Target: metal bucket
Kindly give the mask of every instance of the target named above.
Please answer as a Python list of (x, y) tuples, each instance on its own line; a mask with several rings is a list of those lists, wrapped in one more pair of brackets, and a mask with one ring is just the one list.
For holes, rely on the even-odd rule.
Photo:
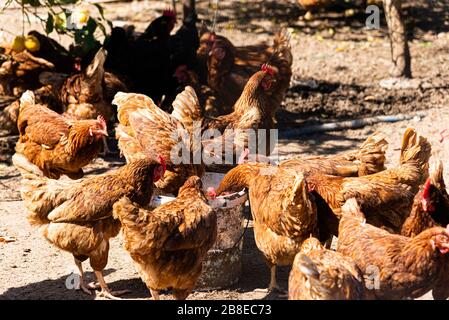
[[(243, 206), (247, 199), (246, 193), (242, 190), (241, 192), (229, 194), (225, 196), (221, 196), (208, 202), (214, 209), (217, 215), (217, 238), (215, 244), (208, 252), (203, 262), (203, 268), (202, 273), (197, 282), (197, 289), (208, 290), (214, 290), (228, 287), (238, 282), (241, 274), (242, 266), (242, 260), (243, 234), (244, 230), (243, 221)], [(202, 179), (204, 189), (211, 187), (217, 188), (224, 175), (223, 173), (206, 172)], [(152, 208), (174, 199), (174, 197), (166, 196), (155, 196), (151, 204)]]

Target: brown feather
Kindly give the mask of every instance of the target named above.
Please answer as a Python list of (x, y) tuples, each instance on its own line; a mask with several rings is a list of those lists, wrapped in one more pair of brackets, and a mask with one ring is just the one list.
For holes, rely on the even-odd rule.
[(321, 244), (318, 239), (311, 237), (304, 241), (301, 247), (301, 251), (296, 255), (289, 277), (289, 300), (357, 300), (366, 298), (363, 275), (354, 262), (349, 258), (344, 256), (340, 253), (325, 249)]
[(87, 120), (71, 122), (66, 118), (42, 105), (34, 105), (34, 94), (30, 91), (28, 91), (22, 96), (19, 116), (17, 125), (20, 136), (16, 148), (16, 152), (23, 154), (30, 162), (38, 166), (46, 176), (53, 178), (59, 178), (61, 174), (66, 174), (73, 178), (80, 178), (83, 174), (82, 167), (86, 165), (97, 156), (102, 145), (102, 135), (97, 134), (95, 130), (100, 130), (104, 129), (97, 120)]
[[(405, 297), (416, 298), (433, 289), (439, 281), (447, 279), (446, 268), (448, 262), (448, 256), (440, 249), (449, 247), (449, 231), (440, 227), (428, 229), (411, 238), (393, 234), (364, 222), (363, 218), (355, 216), (350, 212), (347, 214), (345, 209), (340, 222), (338, 244), (337, 251), (353, 259), (363, 273), (374, 277), (378, 286), (373, 288), (371, 292), (378, 299), (401, 299)], [(440, 295), (446, 294), (445, 292), (440, 292)], [(359, 214), (363, 215), (360, 210)]]
[(202, 185), (199, 177), (193, 176), (188, 179), (180, 190), (178, 196), (175, 200), (160, 206), (152, 211), (145, 210), (131, 201), (127, 198), (122, 199), (114, 205), (114, 214), (122, 223), (125, 240), (125, 247), (133, 259), (142, 278), (148, 288), (158, 291), (169, 288), (173, 288), (175, 297), (178, 298), (177, 292), (186, 292), (184, 299), (194, 287), (202, 268), (202, 262), (207, 251), (211, 248), (215, 241), (217, 233), (216, 215), (209, 205), (202, 191)]

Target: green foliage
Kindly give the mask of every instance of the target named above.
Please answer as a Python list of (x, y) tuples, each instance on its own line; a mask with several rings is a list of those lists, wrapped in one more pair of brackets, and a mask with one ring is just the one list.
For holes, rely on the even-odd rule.
[[(73, 38), (73, 42), (70, 48), (71, 53), (75, 55), (86, 54), (92, 50), (97, 50), (101, 45), (97, 38), (101, 34), (107, 37), (107, 26), (111, 27), (113, 25), (104, 16), (104, 11), (101, 5), (97, 4), (90, 5), (90, 8), (96, 8), (98, 14), (93, 17), (90, 11), (86, 13), (85, 17), (80, 19), (85, 21), (74, 21), (75, 11), (80, 9), (81, 0), (7, 0), (2, 9), (7, 7), (14, 2), (18, 4), (22, 7), (22, 18), (25, 22), (30, 14), (37, 16), (35, 12), (35, 7), (46, 7), (48, 10), (47, 18), (37, 17), (42, 22), (45, 32), (50, 36), (54, 33), (69, 35)], [(79, 11), (77, 16), (79, 20)]]

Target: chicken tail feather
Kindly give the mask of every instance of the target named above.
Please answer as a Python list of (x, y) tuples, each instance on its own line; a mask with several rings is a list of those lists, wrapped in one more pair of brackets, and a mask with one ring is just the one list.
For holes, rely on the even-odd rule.
[(102, 80), (104, 72), (104, 64), (106, 59), (107, 53), (106, 49), (101, 48), (96, 54), (93, 60), (90, 65), (86, 68), (86, 73), (87, 77), (91, 78), (95, 76), (95, 77), (99, 77), (101, 75), (100, 81), (101, 80)]
[[(164, 227), (158, 229), (157, 220), (150, 221), (151, 217), (148, 215), (149, 211), (142, 209), (136, 204), (132, 202), (126, 195), (113, 205), (113, 217), (120, 221), (126, 241), (126, 249), (130, 254), (137, 253), (143, 255), (147, 254), (155, 247), (162, 247), (166, 240), (167, 235), (169, 234)], [(159, 233), (156, 231), (162, 231)]]
[(98, 93), (102, 91), (102, 85), (104, 77), (105, 70), (104, 69), (104, 65), (106, 58), (107, 52), (105, 49), (101, 48), (96, 54), (93, 60), (90, 65), (86, 68), (84, 80), (88, 85), (89, 87), (94, 88), (94, 91)]
[(362, 144), (356, 157), (360, 162), (359, 170), (358, 174), (361, 176), (367, 175), (379, 172), (385, 170), (385, 159), (386, 161), (385, 152), (389, 143), (385, 139), (384, 135), (379, 132), (375, 132), (367, 138), (363, 144)]
[(69, 189), (73, 186), (73, 182), (50, 179), (43, 176), (41, 171), (34, 165), (28, 162), (24, 156), (16, 153), (13, 157), (13, 164), (22, 171), (21, 190), (21, 196), (24, 201), (24, 205), (29, 212), (28, 219), (31, 225), (42, 225), (49, 222), (48, 216), (51, 211), (67, 199), (62, 194), (62, 192)]
[(401, 165), (408, 163), (413, 163), (417, 165), (422, 169), (426, 171), (428, 170), (428, 163), (431, 153), (431, 146), (427, 139), (419, 134), (412, 128), (408, 128), (404, 134), (402, 143), (400, 161)]
[(287, 28), (281, 28), (277, 33), (275, 36), (274, 41), (274, 49), (276, 50), (276, 54), (278, 58), (280, 58), (284, 60), (291, 66), (293, 62), (293, 57), (291, 51), (291, 47), (290, 43), (291, 35)]

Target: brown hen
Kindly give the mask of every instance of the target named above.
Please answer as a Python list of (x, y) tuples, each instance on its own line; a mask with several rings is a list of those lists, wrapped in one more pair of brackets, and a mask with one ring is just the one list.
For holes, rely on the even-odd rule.
[(274, 79), (275, 81), (270, 91), (269, 102), (274, 112), (279, 108), (289, 87), (292, 73), (292, 56), (290, 44), (290, 35), (286, 30), (282, 29), (276, 35), (272, 47), (265, 43), (243, 47), (235, 47), (229, 40), (222, 36), (209, 32), (205, 32), (200, 39), (200, 46), (197, 52), (199, 61), (207, 71), (207, 83), (214, 93), (214, 99), (210, 99), (210, 103), (206, 104), (205, 108), (208, 113), (215, 116), (231, 112), (231, 108), (242, 94), (246, 84), (252, 75), (259, 70), (262, 65), (268, 63), (272, 66), (275, 71)]
[(276, 108), (271, 99), (274, 79), (273, 74), (274, 70), (271, 66), (264, 65), (261, 71), (256, 72), (247, 82), (241, 95), (234, 106), (234, 112), (214, 118), (210, 117), (205, 118), (202, 125), (203, 130), (217, 130), (223, 134), (227, 130), (233, 130), (235, 135), (234, 140), (235, 147), (242, 149), (243, 147), (248, 148), (250, 136), (244, 130), (258, 130), (263, 129), (267, 130), (265, 144), (258, 141), (253, 141), (254, 145), (257, 145), (260, 149), (256, 152), (263, 155), (269, 155), (274, 148), (274, 144), (272, 140), (269, 130), (275, 128), (274, 117)]
[(401, 233), (403, 236), (413, 237), (425, 230), (437, 226), (445, 226), (449, 224), (449, 196), (446, 190), (445, 183), (443, 177), (443, 165), (441, 161), (439, 161), (437, 166), (425, 183), (414, 197), (413, 206), (410, 214), (407, 218), (402, 226)]
[(379, 227), (384, 227), (391, 231), (399, 233), (404, 222), (410, 213), (413, 202), (413, 197), (417, 193), (419, 186), (425, 182), (428, 176), (428, 162), (431, 152), (431, 147), (427, 139), (421, 136), (414, 130), (409, 128), (404, 134), (399, 167), (360, 177), (342, 177), (320, 174), (312, 174), (308, 176), (309, 187), (317, 200), (320, 232), (320, 240), (327, 240), (331, 234), (337, 235), (338, 219), (341, 207), (347, 199), (355, 197), (366, 214), (368, 222)]
[(151, 292), (153, 299), (159, 300), (159, 291), (171, 288), (176, 299), (186, 299), (194, 287), (201, 273), (203, 260), (207, 251), (211, 248), (215, 241), (217, 233), (217, 225), (215, 213), (209, 205), (203, 192), (200, 178), (192, 175), (184, 184), (179, 191), (178, 197), (172, 201), (164, 204), (152, 211), (145, 210), (125, 197), (114, 205), (114, 217), (118, 218), (122, 224), (125, 241), (125, 248), (134, 260), (141, 277)]
[(16, 146), (16, 152), (22, 155), (42, 170), (43, 174), (50, 178), (58, 179), (63, 173), (73, 179), (81, 178), (84, 174), (82, 168), (97, 156), (103, 143), (103, 137), (107, 135), (106, 121), (101, 117), (96, 120), (85, 120), (71, 121), (59, 114), (42, 105), (35, 104), (34, 95), (31, 91), (27, 91), (23, 95), (20, 102), (20, 111), (18, 119), (18, 129), (20, 136)]
[(61, 74), (46, 74), (41, 76), (41, 83), (48, 85), (52, 85), (54, 93), (59, 99), (61, 103), (65, 108), (64, 113), (67, 117), (80, 120), (83, 119), (94, 119), (101, 115), (109, 122), (114, 119), (115, 113), (110, 102), (105, 99), (106, 92), (104, 92), (103, 85), (105, 78), (104, 64), (107, 52), (103, 49), (100, 49), (89, 66), (82, 72), (66, 77)]
[(267, 263), (271, 270), (271, 279), (268, 291), (278, 289), (276, 279), (276, 266), (291, 265), (297, 252), (299, 252), (302, 242), (312, 234), (316, 234), (317, 221), (316, 208), (312, 197), (307, 190), (307, 183), (302, 175), (291, 171), (266, 164), (256, 163), (246, 163), (240, 165), (228, 172), (221, 182), (216, 192), (217, 196), (226, 191), (241, 191), (244, 187), (248, 189), (251, 211), (253, 219), (256, 245), (263, 254)]
[[(21, 195), (29, 212), (28, 217), (31, 224), (39, 227), (45, 239), (62, 250), (72, 253), (81, 276), (80, 288), (87, 293), (91, 294), (89, 286), (83, 282), (82, 261), (89, 259), (100, 284), (102, 295), (111, 298), (115, 298), (105, 282), (102, 273), (107, 263), (109, 247), (109, 239), (116, 236), (120, 230), (120, 222), (112, 217), (113, 204), (124, 196), (143, 206), (148, 204), (151, 198), (153, 190), (153, 183), (163, 175), (164, 165), (149, 159), (143, 159), (131, 163), (102, 175), (86, 178), (80, 181), (65, 181), (53, 180), (38, 176), (32, 173), (25, 173), (21, 182)], [(23, 157), (15, 155), (13, 161), (17, 166), (32, 172), (33, 165), (25, 162)]]
[(119, 147), (128, 162), (140, 158), (149, 156), (154, 158), (158, 155), (162, 155), (167, 160), (167, 170), (163, 178), (155, 185), (165, 193), (177, 195), (179, 189), (190, 176), (195, 175), (202, 176), (204, 172), (204, 167), (201, 159), (194, 164), (193, 156), (199, 150), (193, 139), (194, 131), (201, 134), (201, 111), (194, 90), (188, 86), (183, 92), (178, 95), (173, 103), (173, 111), (170, 115), (155, 105), (152, 99), (142, 94), (124, 93), (118, 93), (115, 97), (113, 103), (118, 106), (118, 117), (120, 124), (116, 130), (116, 135), (119, 142)]
[(320, 243), (318, 239), (311, 237), (304, 241), (301, 247), (301, 251), (296, 255), (289, 277), (289, 300), (359, 300), (365, 298), (365, 290), (363, 276), (360, 270), (351, 259), (335, 251), (328, 250)]
[(373, 281), (370, 285), (371, 292), (377, 299), (391, 299), (418, 298), (432, 289), (434, 299), (446, 299), (449, 295), (449, 278), (448, 273), (449, 253), (449, 228), (437, 227), (428, 229), (411, 238), (390, 233), (367, 223), (363, 214), (355, 199), (351, 197), (342, 208), (342, 216), (339, 228), (339, 235), (337, 251), (353, 259), (356, 264), (367, 277)]

